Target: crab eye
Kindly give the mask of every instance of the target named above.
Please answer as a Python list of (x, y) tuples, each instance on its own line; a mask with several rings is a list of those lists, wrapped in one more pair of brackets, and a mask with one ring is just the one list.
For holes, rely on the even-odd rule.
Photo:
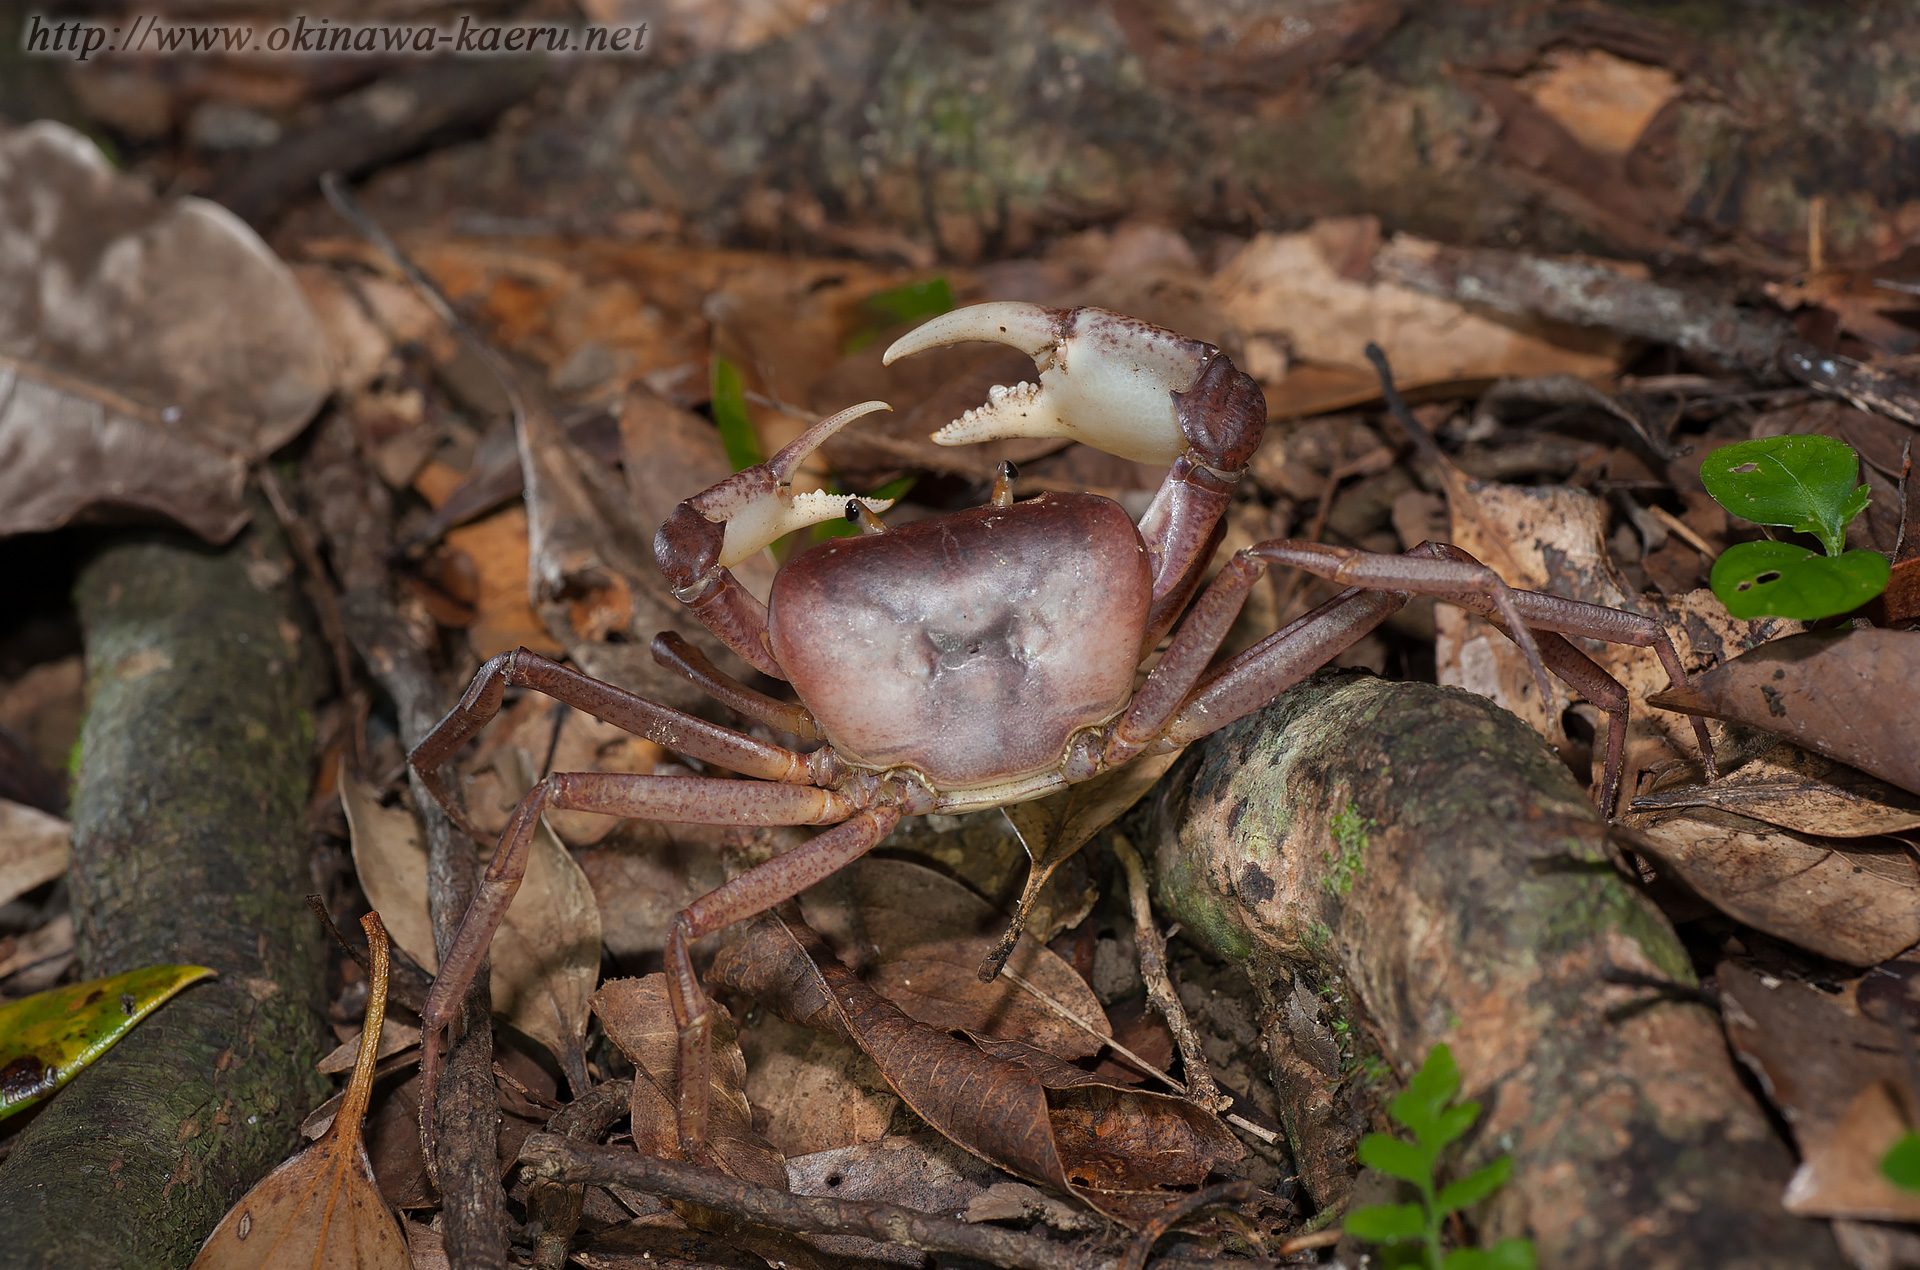
[(860, 515), (861, 507), (857, 499), (851, 498), (846, 503), (844, 518), (850, 523), (856, 524), (860, 523)]

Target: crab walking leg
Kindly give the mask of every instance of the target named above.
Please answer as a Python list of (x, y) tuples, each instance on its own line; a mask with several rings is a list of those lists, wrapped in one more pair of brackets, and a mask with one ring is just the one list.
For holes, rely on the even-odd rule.
[(887, 510), (893, 500), (856, 498), (819, 491), (793, 493), (788, 483), (805, 458), (846, 424), (873, 411), (891, 409), (885, 402), (869, 401), (845, 409), (813, 426), (765, 462), (746, 469), (683, 501), (660, 527), (654, 542), (655, 558), (678, 600), (687, 605), (704, 625), (755, 668), (775, 678), (786, 678), (767, 645), (767, 610), (731, 575), (730, 568), (764, 549), (789, 532), (846, 516), (850, 501), (874, 514)]
[(1184, 701), (1154, 748), (1182, 746), (1261, 708), (1281, 692), (1299, 682), (1373, 630), (1409, 601), (1409, 594), (1356, 587), (1346, 591), (1248, 649), (1203, 679)]
[(812, 781), (807, 757), (686, 714), (592, 678), (523, 647), (490, 659), (480, 670), (459, 703), (416, 746), (408, 759), (434, 797), (460, 829), (479, 840), (486, 840), (452, 804), (441, 776), (441, 766), (498, 714), (507, 686), (529, 688), (686, 756), (763, 780), (804, 783)]
[(882, 806), (863, 810), (792, 851), (761, 864), (693, 902), (675, 918), (665, 945), (669, 997), (678, 1029), (678, 1133), (684, 1148), (706, 1140), (711, 1079), (711, 1004), (692, 966), (690, 947), (695, 940), (767, 910), (801, 893), (868, 852), (889, 834), (902, 816), (898, 807)]
[(1272, 540), (1247, 549), (1251, 553), (1272, 562), (1297, 568), (1338, 583), (1388, 590), (1434, 595), (1469, 593), (1487, 596), (1508, 623), (1510, 635), (1526, 657), (1542, 700), (1551, 699), (1551, 689), (1536, 641), (1517, 607), (1517, 596), (1530, 593), (1513, 591), (1493, 570), (1471, 559), (1438, 558), (1427, 555), (1383, 555), (1320, 543), (1295, 540)]
[[(1512, 593), (1514, 606), (1528, 626), (1579, 638), (1590, 638), (1632, 646), (1653, 648), (1669, 676), (1671, 687), (1685, 687), (1689, 681), (1668, 634), (1659, 623), (1643, 615), (1537, 592), (1517, 591)], [(1484, 617), (1492, 618), (1485, 595), (1473, 592), (1454, 593), (1435, 591), (1436, 597)], [(1709, 781), (1718, 778), (1713, 747), (1703, 719), (1691, 717), (1691, 723)], [(1431, 552), (1471, 564), (1479, 564), (1470, 554), (1452, 544), (1422, 544)]]
[(781, 701), (746, 686), (721, 671), (696, 647), (673, 631), (656, 634), (651, 646), (652, 655), (657, 663), (684, 676), (709, 696), (741, 714), (805, 741), (820, 740), (823, 735), (812, 715), (803, 705)]
[(846, 820), (856, 809), (851, 801), (836, 792), (800, 785), (690, 777), (663, 777), (617, 773), (554, 773), (535, 785), (515, 808), (422, 1007), (422, 1134), (428, 1162), (435, 1162), (434, 1110), (440, 1064), (437, 1035), (452, 1022), (524, 877), (534, 832), (545, 809), (575, 810), (669, 822), (764, 826), (826, 824)]

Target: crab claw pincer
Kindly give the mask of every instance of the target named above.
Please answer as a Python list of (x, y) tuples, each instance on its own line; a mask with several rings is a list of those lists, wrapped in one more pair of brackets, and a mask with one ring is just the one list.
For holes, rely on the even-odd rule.
[(1238, 472), (1257, 447), (1265, 423), (1265, 405), (1257, 387), (1212, 346), (1123, 315), (1092, 308), (1060, 310), (1023, 302), (996, 302), (973, 306), (936, 317), (894, 343), (883, 356), (885, 363), (929, 349), (975, 339), (1017, 347), (1035, 360), (1039, 382), (992, 388), (988, 403), (967, 412), (932, 435), (937, 444), (954, 445), (1016, 437), (1065, 437), (1118, 456), (1168, 466), (1184, 455), (1219, 472)]

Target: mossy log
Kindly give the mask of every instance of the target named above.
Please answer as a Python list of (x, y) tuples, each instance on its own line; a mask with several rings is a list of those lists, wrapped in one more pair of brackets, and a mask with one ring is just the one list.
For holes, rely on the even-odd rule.
[(299, 1123), (325, 1090), (314, 1068), (323, 1042), (319, 935), (300, 898), (309, 888), (305, 818), (313, 739), (300, 688), (303, 634), (287, 604), (288, 563), (277, 538), (256, 528), (222, 551), (167, 533), (118, 539), (83, 569), (77, 594), (85, 631), (90, 700), (73, 803), (73, 857), (69, 875), (81, 965), (88, 978), (157, 963), (203, 964), (219, 972), (160, 1009), (54, 1098), (22, 1132), (0, 1172), (0, 1267), (185, 1266), (228, 1207), (297, 1144)]
[[(1668, 921), (1609, 863), (1603, 821), (1554, 754), (1521, 720), (1464, 691), (1335, 672), (1313, 678), (1205, 743), (1157, 809), (1159, 902), (1190, 934), (1246, 967), (1263, 999), (1263, 1039), (1304, 1183), (1320, 1204), (1339, 1208), (1351, 1197), (1354, 1140), (1368, 1128), (1386, 1129), (1383, 1102), (1437, 1043), (1447, 1043), (1463, 1071), (1463, 1094), (1485, 1107), (1454, 1170), (1513, 1155), (1514, 1179), (1475, 1216), (1486, 1239), (1529, 1234), (1554, 1270), (1817, 1267), (1841, 1264), (1825, 1226), (1786, 1215), (1778, 1200), (1792, 1167), (1788, 1152), (1735, 1074), (1714, 1013), (1685, 992), (1696, 980)], [(1678, 985), (1676, 994), (1609, 983), (1611, 969)]]

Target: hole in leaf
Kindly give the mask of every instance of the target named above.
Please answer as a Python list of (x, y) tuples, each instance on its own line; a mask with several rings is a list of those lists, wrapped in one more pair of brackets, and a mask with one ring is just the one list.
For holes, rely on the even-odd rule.
[(1736, 474), (1749, 474), (1759, 471), (1759, 467), (1757, 463), (1751, 462), (1747, 462), (1729, 469), (1730, 472)]
[(825, 1180), (825, 1184), (829, 1187), (837, 1187), (841, 1185), (844, 1180), (841, 1174), (835, 1173), (829, 1175)]

